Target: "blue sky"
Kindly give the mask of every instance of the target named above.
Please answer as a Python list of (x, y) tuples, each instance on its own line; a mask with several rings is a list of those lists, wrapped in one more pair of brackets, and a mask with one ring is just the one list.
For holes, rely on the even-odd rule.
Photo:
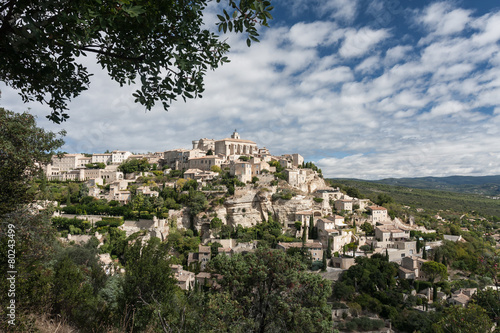
[[(237, 128), (242, 138), (249, 139), (277, 154), (297, 152), (320, 166), (327, 177), (371, 178), (500, 174), (500, 6), (493, 1), (439, 1), (297, 0), (272, 2), (275, 8), (270, 28), (261, 29), (261, 42), (248, 48), (242, 35), (223, 36), (231, 45), (230, 62), (206, 76), (206, 90), (202, 99), (174, 103), (168, 113), (159, 107), (150, 112), (132, 102), (133, 87), (121, 88), (113, 82), (89, 59), (82, 60), (94, 74), (90, 88), (70, 104), (70, 120), (60, 126), (46, 122), (47, 107), (37, 104), (23, 105), (16, 93), (3, 85), (0, 106), (20, 112), (28, 107), (38, 116), (39, 125), (54, 131), (64, 128), (68, 132), (64, 149), (69, 152), (99, 152), (116, 149), (144, 152), (190, 147), (192, 140), (203, 138), (222, 139)], [(215, 22), (216, 7), (208, 7), (206, 24)]]

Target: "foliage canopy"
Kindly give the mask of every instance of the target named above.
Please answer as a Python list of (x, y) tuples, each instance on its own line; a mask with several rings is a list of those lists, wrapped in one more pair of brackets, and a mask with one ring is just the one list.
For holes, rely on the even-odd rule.
[[(96, 60), (120, 86), (133, 83), (139, 78), (140, 88), (133, 94), (136, 100), (149, 110), (160, 100), (166, 110), (170, 102), (181, 96), (184, 100), (198, 96), (204, 91), (203, 78), (208, 69), (214, 69), (228, 61), (225, 56), (230, 46), (203, 25), (203, 12), (210, 0), (179, 1), (165, 0), (150, 1), (144, 0), (77, 0), (69, 1), (49, 0), (45, 1), (11, 0), (0, 2), (0, 80), (19, 91), (24, 101), (36, 101), (47, 104), (52, 110), (48, 118), (58, 124), (67, 119), (67, 102), (88, 88), (91, 75), (86, 67), (75, 60), (82, 55), (95, 54)], [(231, 31), (248, 34), (247, 44), (258, 40), (257, 25), (267, 26), (272, 8), (268, 0), (244, 0), (239, 2), (228, 0), (217, 24), (220, 32)]]
[[(48, 164), (51, 160), (52, 156), (64, 143), (62, 139), (52, 132), (47, 132), (43, 129), (36, 126), (35, 117), (27, 113), (20, 114), (0, 108), (0, 216), (11, 211), (15, 210), (18, 205), (27, 203), (31, 201), (34, 195), (33, 193), (29, 192), (30, 187), (28, 180), (33, 176), (38, 176), (42, 170), (42, 166)], [(59, 134), (62, 136), (66, 133), (62, 130)]]

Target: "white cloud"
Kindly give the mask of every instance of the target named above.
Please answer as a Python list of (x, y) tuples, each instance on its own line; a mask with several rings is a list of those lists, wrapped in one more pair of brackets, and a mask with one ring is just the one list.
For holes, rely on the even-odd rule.
[(330, 17), (337, 20), (353, 21), (357, 17), (357, 12), (358, 0), (328, 0), (323, 2), (323, 9), (331, 12)]
[(390, 36), (389, 32), (385, 29), (375, 30), (366, 27), (358, 30), (351, 29), (346, 31), (345, 35), (345, 39), (338, 53), (345, 58), (350, 57), (360, 57), (371, 51), (373, 47), (383, 40)]
[(436, 35), (441, 36), (455, 34), (463, 31), (471, 20), (470, 16), (472, 11), (459, 8), (454, 8), (450, 2), (438, 2), (430, 5), (416, 17), (416, 21), (422, 24), (431, 32), (431, 36)]
[(378, 56), (372, 56), (363, 60), (360, 64), (356, 66), (355, 70), (360, 72), (364, 74), (370, 74), (380, 68), (381, 64), (380, 57)]
[(319, 22), (307, 23), (303, 23), (303, 22), (295, 24), (290, 30), (288, 35), (293, 44), (299, 47), (317, 47), (317, 46), (331, 43), (332, 41), (329, 40), (331, 33), (337, 29), (337, 25), (332, 22), (325, 22), (317, 21)]
[(447, 101), (445, 102), (440, 104), (432, 108), (429, 113), (426, 113), (421, 116), (422, 119), (428, 119), (441, 116), (446, 116), (452, 114), (458, 113), (467, 110), (467, 106), (457, 101)]
[(491, 13), (479, 18), (475, 21), (473, 26), (480, 31), (472, 36), (472, 40), (475, 44), (484, 45), (498, 42), (500, 39), (500, 13)]
[(406, 57), (409, 52), (413, 49), (413, 47), (409, 45), (399, 45), (389, 49), (386, 51), (385, 62), (386, 65), (391, 65), (403, 60), (407, 60)]

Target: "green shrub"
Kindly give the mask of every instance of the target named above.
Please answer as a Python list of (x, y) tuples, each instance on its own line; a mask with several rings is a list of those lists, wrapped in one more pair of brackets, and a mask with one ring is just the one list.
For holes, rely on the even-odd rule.
[(113, 227), (117, 227), (121, 226), (124, 222), (122, 218), (112, 217), (103, 217), (102, 220), (95, 223), (95, 226), (99, 228), (100, 227), (106, 227), (104, 226)]

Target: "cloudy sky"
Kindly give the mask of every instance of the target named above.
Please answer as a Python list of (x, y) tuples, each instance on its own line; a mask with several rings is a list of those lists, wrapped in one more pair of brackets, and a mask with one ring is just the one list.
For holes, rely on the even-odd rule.
[(246, 47), (244, 36), (224, 36), (231, 45), (230, 62), (205, 77), (206, 89), (202, 99), (175, 102), (167, 113), (160, 106), (149, 113), (133, 102), (133, 87), (121, 88), (87, 58), (84, 62), (94, 74), (90, 88), (70, 104), (70, 119), (61, 125), (50, 124), (44, 117), (50, 112), (44, 105), (22, 103), (17, 93), (0, 84), (2, 92), (1, 107), (20, 112), (30, 108), (38, 117), (39, 125), (49, 130), (67, 129), (65, 151), (92, 153), (118, 149), (136, 152), (161, 151), (177, 148), (190, 148), (192, 140), (202, 138), (225, 139), (237, 128), (242, 138), (256, 141), (259, 147), (267, 147), (274, 155), (298, 152), (308, 161), (314, 161), (328, 177), (349, 177), (367, 179), (398, 177), (469, 175), (475, 176), (500, 174), (500, 5), (493, 5), (497, 1), (351, 0), (275, 0), (271, 28), (261, 29), (261, 43)]

